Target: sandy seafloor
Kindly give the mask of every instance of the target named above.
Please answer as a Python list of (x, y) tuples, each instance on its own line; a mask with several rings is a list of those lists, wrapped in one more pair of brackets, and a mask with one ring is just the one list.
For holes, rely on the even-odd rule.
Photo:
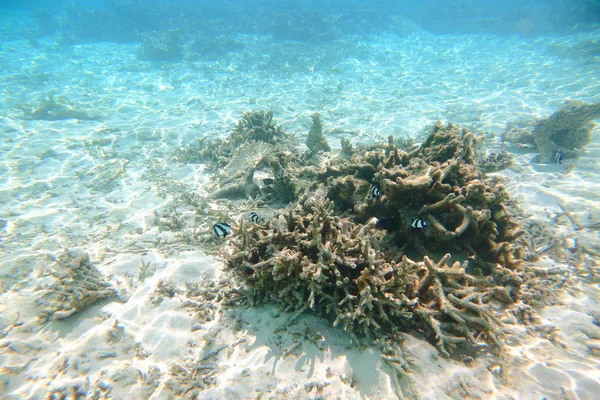
[[(564, 56), (548, 51), (550, 44), (566, 47), (582, 37), (499, 37), (488, 35), (435, 36), (424, 33), (403, 38), (391, 35), (319, 45), (285, 42), (273, 44), (268, 37), (240, 36), (247, 48), (216, 61), (200, 60), (169, 64), (138, 61), (136, 44), (100, 43), (62, 47), (49, 37), (35, 44), (4, 33), (0, 55), (0, 218), (7, 223), (0, 228), (0, 399), (44, 398), (53, 393), (87, 392), (89, 398), (176, 398), (168, 383), (175, 365), (190, 373), (195, 366), (206, 364), (197, 376), (211, 383), (198, 397), (204, 399), (252, 399), (256, 398), (423, 399), (596, 399), (600, 398), (600, 291), (596, 274), (599, 260), (587, 260), (586, 268), (544, 257), (538, 267), (561, 269), (566, 284), (553, 294), (552, 305), (536, 310), (539, 320), (526, 327), (506, 318), (505, 347), (500, 355), (483, 352), (474, 360), (446, 359), (418, 335), (406, 334), (400, 349), (408, 363), (406, 376), (381, 359), (377, 346), (351, 344), (349, 336), (322, 320), (307, 314), (288, 326), (290, 316), (269, 306), (237, 310), (214, 310), (213, 320), (200, 323), (184, 308), (179, 294), (155, 303), (150, 300), (159, 279), (171, 279), (181, 288), (186, 281), (215, 282), (227, 274), (220, 259), (205, 254), (201, 245), (170, 232), (159, 232), (155, 216), (171, 212), (174, 206), (190, 227), (195, 210), (180, 205), (172, 188), (182, 188), (204, 196), (209, 179), (199, 164), (180, 165), (171, 152), (205, 135), (227, 135), (243, 111), (272, 109), (283, 128), (302, 137), (309, 131), (311, 112), (320, 112), (327, 130), (344, 131), (358, 143), (387, 137), (418, 134), (438, 119), (499, 135), (507, 123), (549, 116), (567, 99), (600, 102), (600, 59)], [(597, 235), (600, 216), (600, 132), (597, 128), (585, 154), (560, 166), (534, 164), (535, 151), (518, 151), (513, 166), (499, 173), (527, 215), (565, 239), (565, 247), (583, 245), (600, 253)], [(101, 302), (66, 319), (43, 324), (36, 322), (41, 297), (53, 278), (47, 272), (57, 267), (54, 258), (72, 247), (88, 251), (93, 265), (120, 291), (119, 299)], [(22, 105), (36, 105), (50, 91), (100, 119), (48, 121), (25, 119)], [(561, 201), (573, 214), (579, 229), (566, 218), (555, 219)], [(143, 263), (155, 271), (142, 279), (138, 271)], [(330, 134), (329, 141), (337, 147), (343, 134)], [(310, 332), (321, 332), (318, 340), (306, 338), (307, 325)], [(212, 205), (225, 208), (226, 201)]]

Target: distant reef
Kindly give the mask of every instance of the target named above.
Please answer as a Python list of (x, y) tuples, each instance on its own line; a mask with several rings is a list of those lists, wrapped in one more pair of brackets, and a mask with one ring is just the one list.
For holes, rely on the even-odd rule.
[(179, 31), (185, 43), (190, 43), (201, 37), (204, 42), (212, 39), (233, 38), (238, 34), (270, 35), (275, 41), (288, 40), (316, 43), (348, 38), (348, 35), (370, 38), (373, 34), (386, 33), (404, 36), (417, 32), (426, 31), (436, 34), (462, 34), (471, 33), (532, 35), (566, 33), (597, 30), (600, 23), (600, 5), (595, 1), (550, 2), (530, 4), (515, 0), (509, 0), (501, 7), (492, 2), (445, 1), (442, 8), (437, 0), (426, 0), (418, 2), (372, 2), (349, 4), (345, 1), (335, 5), (328, 2), (307, 6), (305, 2), (288, 2), (284, 9), (266, 4), (257, 5), (253, 2), (151, 2), (139, 0), (101, 2), (93, 8), (79, 1), (70, 2), (61, 15), (46, 9), (35, 9), (31, 11), (33, 26), (26, 30), (31, 38), (57, 34), (63, 44), (105, 41), (118, 42), (142, 42), (147, 35), (161, 35), (174, 30)]

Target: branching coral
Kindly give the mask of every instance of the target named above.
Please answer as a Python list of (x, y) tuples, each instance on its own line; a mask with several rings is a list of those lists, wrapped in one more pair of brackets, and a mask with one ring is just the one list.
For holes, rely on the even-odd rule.
[[(351, 211), (356, 222), (363, 222), (372, 217), (379, 218), (378, 227), (388, 230), (398, 247), (408, 250), (412, 248), (425, 255), (437, 252), (454, 252), (475, 258), (479, 269), (486, 273), (492, 266), (486, 264), (500, 263), (506, 267), (515, 268), (518, 264), (514, 253), (517, 249), (511, 244), (522, 232), (507, 213), (499, 213), (509, 196), (499, 182), (486, 177), (475, 162), (473, 145), (476, 140), (474, 135), (451, 124), (447, 126), (437, 123), (431, 134), (419, 148), (409, 153), (399, 150), (391, 140), (385, 149), (378, 152), (365, 152), (361, 155), (355, 154), (351, 162), (356, 172), (351, 176), (345, 175), (331, 180), (328, 186), (328, 197), (335, 201), (341, 213)], [(414, 230), (411, 222), (418, 218), (430, 223), (430, 227), (423, 230)], [(371, 184), (376, 184), (381, 190), (382, 196), (373, 199), (368, 195)], [(359, 165), (376, 165), (376, 167), (369, 180), (369, 173), (359, 173)], [(347, 171), (353, 170), (345, 160), (341, 162)]]
[[(351, 333), (375, 337), (394, 330), (424, 329), (443, 353), (448, 354), (457, 344), (466, 340), (476, 343), (483, 333), (488, 341), (498, 343), (496, 336), (497, 322), (488, 303), (493, 299), (503, 302), (511, 302), (520, 282), (517, 278), (505, 286), (496, 285), (491, 277), (471, 276), (466, 271), (468, 262), (455, 262), (448, 268), (449, 253), (435, 265), (427, 256), (420, 262), (415, 262), (404, 256), (399, 260), (392, 259), (381, 249), (383, 231), (376, 229), (376, 218), (364, 224), (355, 224), (350, 219), (333, 216), (334, 206), (332, 202), (318, 195), (301, 201), (298, 216), (290, 212), (279, 217), (267, 227), (255, 225), (248, 227), (242, 226), (234, 244), (236, 249), (228, 259), (228, 264), (249, 283), (253, 301), (260, 302), (273, 301), (280, 304), (287, 310), (299, 310), (310, 309), (333, 320), (333, 324)], [(495, 272), (516, 275), (500, 266)]]
[[(176, 151), (175, 158), (182, 162), (205, 162), (210, 169), (217, 170), (225, 167), (231, 165), (232, 158), (237, 154), (244, 151), (245, 147), (255, 148), (255, 144), (264, 144), (275, 145), (279, 143), (287, 144), (288, 148), (292, 148), (289, 135), (278, 125), (273, 120), (273, 111), (254, 111), (243, 113), (241, 118), (226, 139), (209, 139), (206, 137), (198, 140), (196, 144), (191, 144), (182, 149)], [(236, 160), (236, 164), (240, 164), (240, 160)]]
[(116, 292), (96, 268), (90, 262), (88, 254), (80, 249), (68, 250), (57, 258), (58, 269), (50, 270), (50, 274), (57, 280), (47, 290), (42, 299), (38, 301), (44, 307), (37, 315), (41, 324), (56, 319), (64, 319), (92, 304), (100, 300), (116, 296)]
[[(520, 253), (515, 243), (522, 233), (504, 206), (508, 196), (498, 181), (486, 177), (476, 162), (476, 135), (453, 125), (435, 124), (430, 135), (419, 147), (401, 151), (390, 137), (387, 144), (347, 151), (343, 157), (314, 157), (300, 157), (281, 143), (270, 143), (265, 133), (271, 125), (269, 115), (262, 114), (251, 117), (246, 114), (226, 143), (242, 143), (215, 180), (215, 193), (234, 190), (243, 194), (258, 171), (268, 171), (273, 179), (256, 193), (267, 203), (281, 197), (269, 196), (269, 186), (296, 203), (291, 209), (263, 224), (240, 225), (230, 243), (234, 246), (227, 258), (228, 263), (250, 286), (250, 303), (274, 301), (287, 310), (299, 313), (308, 309), (330, 318), (334, 324), (355, 335), (378, 337), (401, 330), (417, 329), (425, 332), (443, 354), (449, 354), (462, 342), (478, 343), (482, 340), (498, 345), (498, 322), (489, 303), (510, 304), (519, 297), (521, 281), (518, 271)], [(313, 115), (313, 139), (317, 140), (321, 121)], [(425, 222), (425, 229), (417, 229), (413, 222), (418, 219)], [(248, 142), (252, 144), (254, 155), (245, 154)], [(444, 255), (438, 263), (433, 262), (432, 254)], [(254, 124), (255, 116), (263, 122)]]

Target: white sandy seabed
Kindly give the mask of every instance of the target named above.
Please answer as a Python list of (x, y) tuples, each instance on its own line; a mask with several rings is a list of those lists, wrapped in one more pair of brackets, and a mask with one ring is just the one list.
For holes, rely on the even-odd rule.
[[(483, 353), (474, 358), (443, 359), (434, 347), (416, 335), (407, 333), (397, 351), (406, 359), (405, 371), (382, 359), (377, 346), (353, 346), (348, 335), (321, 319), (305, 314), (289, 325), (290, 315), (269, 306), (241, 310), (214, 308), (201, 320), (182, 305), (182, 292), (156, 300), (154, 293), (160, 279), (171, 279), (179, 289), (192, 280), (206, 285), (228, 275), (219, 259), (205, 255), (201, 247), (157, 226), (156, 215), (171, 213), (176, 201), (169, 187), (189, 188), (202, 197), (209, 179), (200, 165), (178, 165), (169, 152), (203, 135), (227, 134), (243, 110), (275, 109), (275, 118), (289, 131), (305, 135), (310, 125), (309, 112), (320, 111), (326, 129), (352, 130), (354, 141), (418, 132), (438, 118), (499, 134), (506, 122), (548, 116), (566, 98), (600, 102), (600, 63), (552, 56), (545, 51), (548, 43), (566, 43), (573, 38), (525, 40), (484, 36), (439, 37), (416, 35), (406, 38), (385, 37), (351, 47), (358, 55), (344, 58), (341, 46), (316, 52), (295, 43), (283, 44), (290, 61), (278, 60), (266, 53), (268, 39), (246, 37), (248, 47), (241, 60), (232, 55), (220, 62), (189, 62), (161, 65), (136, 61), (134, 45), (101, 44), (63, 48), (44, 42), (35, 47), (23, 40), (3, 40), (0, 133), (0, 218), (5, 222), (0, 229), (0, 398), (13, 399), (84, 394), (91, 398), (179, 398), (177, 384), (200, 390), (199, 399), (308, 398), (371, 399), (512, 399), (597, 399), (600, 393), (600, 292), (596, 275), (598, 259), (586, 271), (545, 258), (538, 262), (540, 268), (563, 268), (565, 282), (549, 306), (536, 310), (539, 319), (526, 326), (505, 318), (505, 346), (500, 355)], [(534, 153), (517, 153), (514, 165), (502, 172), (508, 189), (529, 216), (565, 238), (565, 247), (585, 246), (600, 251), (596, 238), (600, 216), (600, 137), (597, 129), (585, 155), (563, 166), (533, 164)], [(36, 321), (62, 251), (79, 247), (90, 254), (91, 262), (119, 292), (118, 299), (99, 302), (66, 319), (40, 324)], [(39, 121), (23, 118), (22, 105), (36, 105), (48, 91), (66, 98), (76, 107), (101, 116), (98, 120)], [(194, 209), (179, 208), (178, 217), (193, 226)], [(575, 222), (561, 216), (560, 202), (571, 212)], [(141, 276), (140, 266), (149, 267)]]

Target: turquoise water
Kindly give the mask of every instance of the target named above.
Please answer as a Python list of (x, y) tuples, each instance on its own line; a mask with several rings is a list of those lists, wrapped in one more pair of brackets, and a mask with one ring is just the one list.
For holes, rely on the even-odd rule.
[[(330, 379), (324, 398), (394, 398), (391, 374), (365, 353), (351, 353), (337, 331), (311, 319), (335, 349), (326, 357), (311, 347), (312, 370), (297, 360), (274, 362), (272, 353), (251, 353), (265, 347), (276, 349), (279, 338), (287, 346), (303, 335), (302, 328), (281, 338), (270, 321), (285, 322), (276, 310), (249, 310), (235, 323), (256, 334), (245, 354), (237, 354), (238, 331), (223, 328), (213, 319), (197, 323), (173, 296), (154, 303), (151, 294), (161, 279), (171, 279), (181, 287), (190, 279), (216, 280), (222, 276), (219, 262), (200, 241), (184, 239), (195, 235), (194, 217), (203, 210), (228, 210), (227, 202), (182, 206), (181, 193), (192, 193), (201, 198), (210, 195), (211, 179), (201, 164), (181, 164), (174, 157), (175, 151), (203, 137), (226, 137), (245, 110), (273, 110), (281, 127), (304, 138), (311, 125), (310, 113), (319, 112), (332, 147), (338, 149), (341, 137), (357, 143), (371, 143), (392, 136), (419, 138), (439, 119), (499, 138), (509, 123), (525, 126), (558, 110), (565, 100), (600, 102), (600, 5), (595, 1), (510, 2), (499, 8), (482, 1), (430, 2), (233, 2), (35, 2), (0, 2), (0, 338), (0, 398), (44, 398), (52, 393), (96, 393), (121, 398), (167, 398), (179, 395), (168, 383), (174, 365), (189, 365), (225, 344), (231, 351), (214, 362), (223, 365), (204, 377), (204, 398), (273, 398), (286, 393), (302, 398), (318, 396), (301, 388), (307, 382)], [(413, 362), (413, 398), (461, 398), (453, 383), (458, 379), (484, 389), (471, 389), (472, 398), (558, 398), (592, 398), (600, 390), (597, 280), (574, 270), (573, 263), (549, 259), (544, 262), (572, 270), (563, 301), (539, 310), (541, 324), (564, 333), (558, 339), (524, 334), (511, 349), (514, 374), (523, 380), (494, 376), (497, 361), (489, 357), (470, 369), (457, 360), (441, 360), (409, 338), (408, 348), (431, 362), (440, 378), (426, 387), (428, 362)], [(516, 165), (501, 173), (512, 196), (520, 201), (527, 215), (563, 237), (567, 248), (577, 240), (594, 250), (600, 215), (599, 133), (596, 128), (586, 152), (567, 167), (535, 163), (536, 149), (513, 149)], [(83, 248), (100, 273), (119, 290), (119, 301), (101, 301), (68, 319), (39, 325), (36, 320), (54, 276), (55, 257), (72, 248)], [(575, 229), (560, 213), (559, 202), (565, 203), (582, 229)], [(185, 229), (174, 232), (159, 226), (184, 220)], [(358, 386), (343, 383), (353, 381), (349, 369), (358, 377)], [(378, 373), (359, 374), (361, 365)]]

